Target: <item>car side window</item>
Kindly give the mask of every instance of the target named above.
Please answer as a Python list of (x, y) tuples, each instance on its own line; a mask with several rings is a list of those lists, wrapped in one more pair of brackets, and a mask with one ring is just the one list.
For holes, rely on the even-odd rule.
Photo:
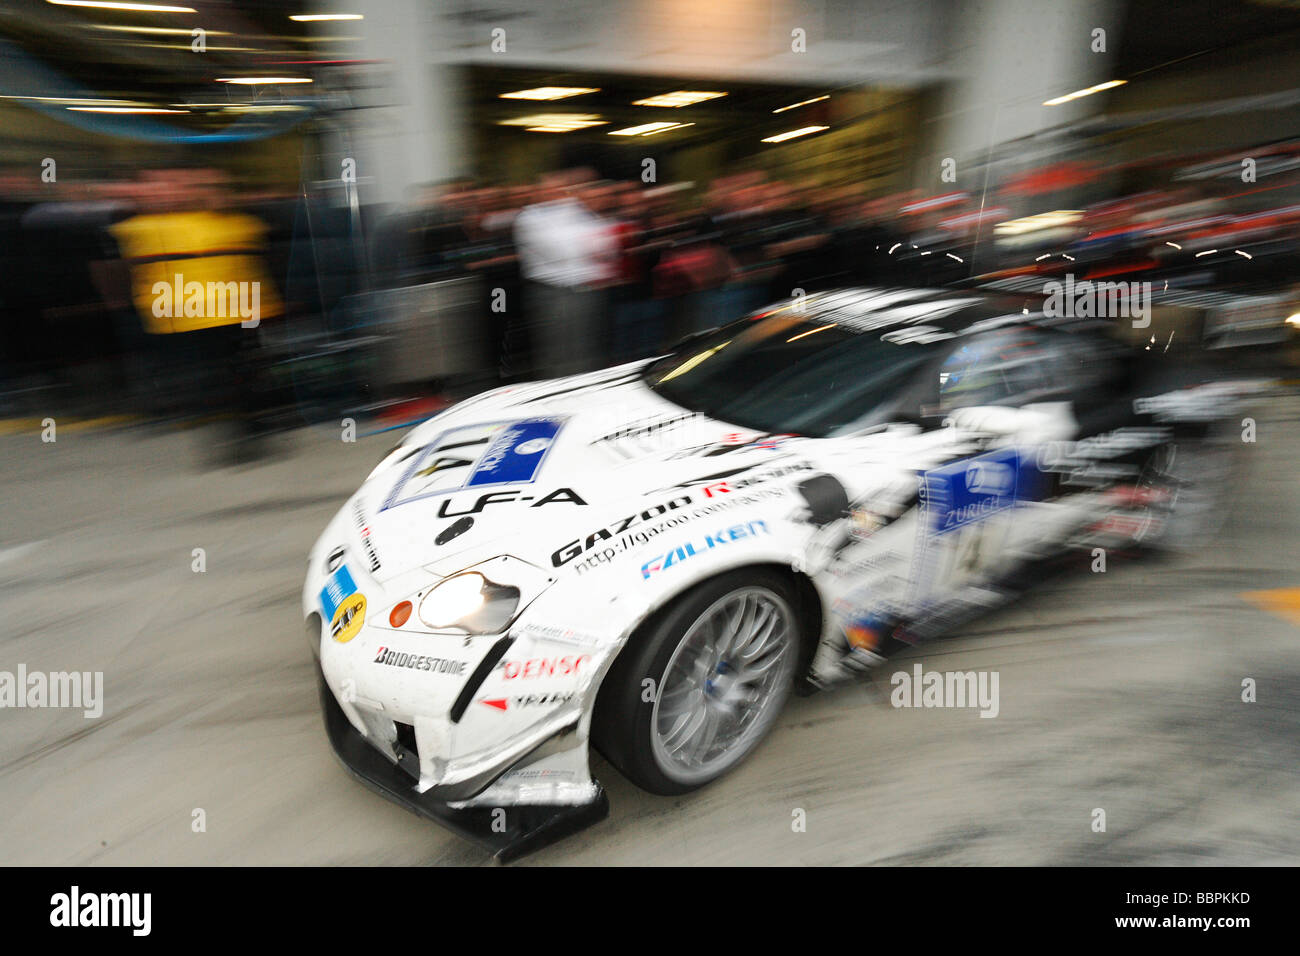
[(1093, 390), (1106, 374), (1101, 354), (1087, 339), (1058, 331), (1021, 326), (978, 334), (957, 345), (938, 369), (938, 412), (943, 415), (960, 408), (984, 405), (1024, 405), (1032, 402), (1070, 400)]

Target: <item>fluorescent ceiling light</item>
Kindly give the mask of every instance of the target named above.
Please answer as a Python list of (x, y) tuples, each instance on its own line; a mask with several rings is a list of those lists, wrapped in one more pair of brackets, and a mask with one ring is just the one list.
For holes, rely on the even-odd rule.
[[(118, 32), (129, 32), (154, 35), (180, 35), (191, 36), (194, 28), (171, 28), (119, 25), (90, 24), (90, 28), (100, 30)], [(205, 30), (206, 36), (230, 36), (229, 32), (225, 31)]]
[(245, 114), (250, 113), (263, 113), (294, 112), (303, 111), (305, 107), (292, 104), (233, 104), (219, 107), (221, 112)]
[(591, 93), (598, 92), (599, 88), (547, 86), (500, 94), (499, 98), (538, 101), (551, 101)]
[(1079, 210), (1057, 210), (999, 223), (994, 226), (994, 234), (998, 236), (1014, 236), (1050, 228), (1070, 225), (1080, 220), (1084, 214)]
[(65, 108), (72, 111), (99, 113), (128, 114), (149, 114), (172, 113), (183, 113), (188, 111), (180, 109), (126, 106), (69, 106)]
[(218, 78), (215, 82), (243, 85), (284, 84), (307, 83), (313, 82), (311, 78), (295, 77), (239, 77), (237, 78)]
[(696, 125), (693, 123), (656, 122), (610, 131), (608, 135), (629, 136), (649, 136), (675, 129), (683, 128)]
[(778, 143), (829, 129), (829, 126), (809, 126), (768, 137), (763, 139), (762, 142), (767, 143)]
[(597, 114), (560, 113), (551, 113), (547, 114), (534, 114), (501, 121), (497, 125), (510, 126), (521, 126), (532, 132), (550, 132), (557, 133), (570, 132), (600, 125), (606, 125), (607, 121), (601, 120)]
[(672, 124), (666, 127), (652, 130), (641, 134), (643, 136), (650, 136), (669, 131), (694, 126), (694, 123), (678, 123)]
[(1112, 80), (1084, 89), (1080, 90), (1046, 101), (1041, 105), (1048, 106), (1060, 105), (1073, 100), (1126, 84), (1126, 80)]
[(175, 6), (128, 2), (117, 2), (117, 0), (47, 0), (49, 4), (56, 5), (143, 12), (166, 13), (197, 13), (195, 9), (191, 7)]
[(49, 97), (10, 95), (0, 95), (0, 99), (6, 99), (76, 105), (114, 105), (123, 106), (140, 105), (132, 101), (111, 99), (89, 98)]
[(829, 99), (829, 94), (826, 94), (779, 108), (772, 111), (775, 114), (783, 112), (821, 101)]
[(634, 101), (632, 105), (658, 107), (678, 108), (721, 97), (726, 96), (726, 92), (710, 91), (694, 91), (680, 90), (654, 96), (640, 100)]
[(292, 15), (288, 18), (293, 21), (304, 22), (327, 21), (360, 20), (364, 19), (363, 15), (359, 14), (303, 14), (299, 15)]

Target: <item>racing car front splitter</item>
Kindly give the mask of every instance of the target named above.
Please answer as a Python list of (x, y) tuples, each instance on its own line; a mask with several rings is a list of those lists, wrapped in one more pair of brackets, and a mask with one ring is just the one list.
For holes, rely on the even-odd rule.
[[(351, 724), (318, 669), (318, 684), (326, 731), (334, 751), (349, 772), (369, 787), (393, 802), (485, 848), (500, 862), (509, 862), (599, 822), (609, 814), (609, 803), (604, 789), (600, 787), (594, 800), (581, 805), (524, 805), (501, 808), (483, 806), (456, 808), (415, 790), (410, 776), (373, 747)], [(497, 809), (505, 810), (503, 821)]]

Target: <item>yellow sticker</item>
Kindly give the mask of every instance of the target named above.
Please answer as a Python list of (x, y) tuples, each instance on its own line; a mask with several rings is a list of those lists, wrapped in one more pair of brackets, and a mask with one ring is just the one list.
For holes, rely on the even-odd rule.
[(354, 638), (359, 632), (364, 622), (366, 605), (366, 599), (362, 593), (354, 593), (345, 599), (337, 608), (331, 626), (331, 635), (336, 642), (345, 643)]

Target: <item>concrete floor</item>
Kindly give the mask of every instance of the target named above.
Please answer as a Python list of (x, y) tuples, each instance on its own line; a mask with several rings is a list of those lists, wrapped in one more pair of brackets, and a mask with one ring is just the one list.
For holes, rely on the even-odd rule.
[[(695, 795), (667, 799), (641, 793), (597, 757), (595, 771), (610, 792), (610, 819), (526, 859), (524, 864), (1295, 864), (1300, 861), (1300, 620), (1259, 609), (1243, 592), (1300, 587), (1299, 401), (1270, 402), (1228, 527), (1215, 549), (1187, 557), (1112, 562), (1107, 573), (1058, 577), (1019, 603), (915, 654), (926, 668), (999, 671), (1001, 714), (984, 720), (973, 710), (892, 709), (887, 666), (879, 681), (792, 702), (770, 740), (735, 774)], [(45, 445), (34, 432), (0, 437), (6, 499), (0, 521), (0, 669), (104, 671), (106, 710), (98, 721), (67, 710), (0, 710), (0, 864), (480, 864), (485, 853), (371, 794), (343, 772), (324, 739), (298, 601), (306, 550), (331, 514), (396, 438), (390, 433), (345, 445), (334, 430), (305, 430), (284, 438), (270, 461), (237, 468), (211, 468), (204, 432), (70, 432)], [(1242, 679), (1256, 680), (1258, 702), (1241, 702)], [(1106, 810), (1106, 833), (1091, 830), (1093, 808)], [(206, 572), (190, 570), (195, 547), (206, 550)], [(796, 809), (806, 813), (806, 832), (791, 830)], [(206, 815), (206, 832), (191, 829), (196, 808)]]

